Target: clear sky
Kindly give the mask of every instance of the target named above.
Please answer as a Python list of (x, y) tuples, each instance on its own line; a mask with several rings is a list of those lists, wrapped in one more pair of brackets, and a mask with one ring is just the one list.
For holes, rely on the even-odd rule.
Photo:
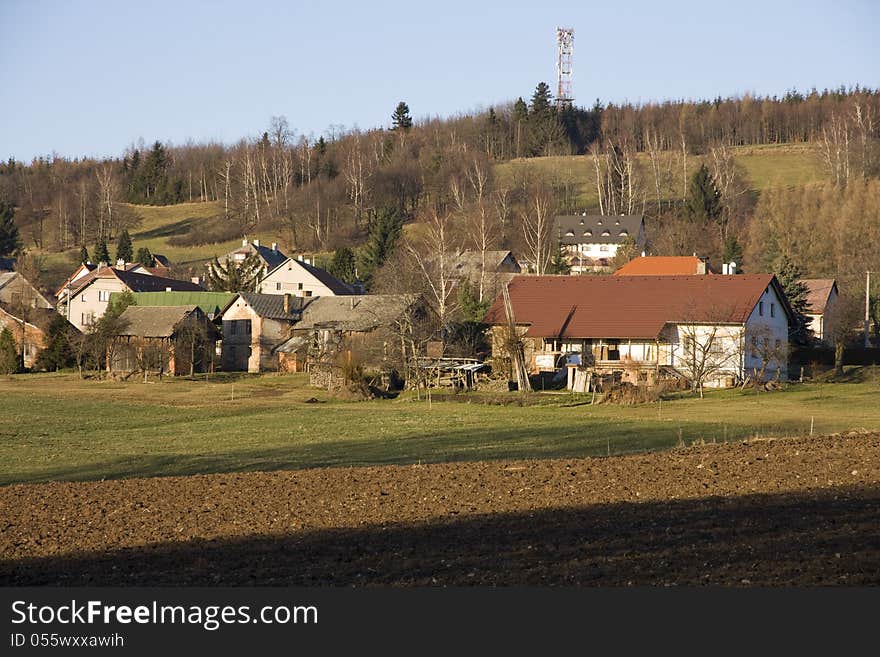
[(0, 157), (28, 161), (36, 155), (91, 156), (118, 155), (135, 142), (233, 141), (262, 133), (273, 115), (284, 115), (297, 133), (317, 137), (338, 128), (388, 126), (397, 101), (406, 100), (414, 117), (448, 116), (530, 95), (540, 80), (555, 88), (556, 26), (574, 28), (574, 94), (577, 104), (588, 106), (597, 98), (610, 102), (716, 97), (748, 93), (780, 95), (793, 86), (803, 91), (849, 85), (880, 87), (880, 4), (877, 0), (729, 1), (632, 0), (628, 2), (451, 0), (430, 3), (369, 1), (357, 2), (142, 0), (0, 0)]

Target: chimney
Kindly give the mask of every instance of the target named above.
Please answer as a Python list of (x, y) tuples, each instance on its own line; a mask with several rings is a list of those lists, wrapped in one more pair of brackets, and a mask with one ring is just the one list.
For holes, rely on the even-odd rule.
[(116, 262), (116, 267), (119, 268), (124, 268), (126, 264), (125, 260), (122, 258), (118, 258)]
[(191, 278), (191, 282), (195, 284), (201, 284), (201, 280), (200, 277), (196, 276), (192, 277)]
[(272, 242), (271, 246), (273, 252), (277, 252), (277, 242)]
[(172, 288), (170, 287), (166, 287), (165, 290), (167, 292), (171, 292), (172, 290)]
[(291, 305), (291, 294), (285, 293), (283, 296), (283, 309), (285, 314), (289, 314)]
[(260, 246), (260, 242), (259, 239), (254, 239), (253, 241), (253, 245), (256, 247), (258, 247)]
[(307, 265), (311, 265), (311, 260), (308, 258), (306, 258), (302, 261)]
[(646, 252), (644, 249), (641, 253), (641, 257), (646, 257)]
[(735, 275), (737, 270), (737, 264), (735, 261), (731, 261), (728, 266), (728, 274), (731, 275)]
[(304, 255), (300, 254), (297, 259), (301, 262), (303, 261), (303, 256)]
[(245, 236), (242, 241), (242, 246), (247, 246), (248, 244), (248, 240)]
[(722, 275), (728, 275), (728, 270), (729, 266), (728, 263), (724, 262), (726, 263), (722, 263)]
[(697, 263), (696, 268), (696, 274), (703, 275), (707, 274), (707, 264), (705, 258), (700, 258)]

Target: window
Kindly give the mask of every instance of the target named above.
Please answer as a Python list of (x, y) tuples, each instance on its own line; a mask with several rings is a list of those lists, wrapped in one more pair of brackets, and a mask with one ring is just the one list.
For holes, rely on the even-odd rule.
[(230, 326), (230, 335), (236, 335), (237, 331), (237, 321), (233, 320), (229, 322)]
[(280, 282), (276, 282), (276, 291), (281, 291), (282, 289), (282, 283)]
[(86, 296), (85, 294), (82, 294), (80, 298), (81, 302), (85, 303), (87, 301)]
[(759, 358), (758, 349), (758, 341), (757, 337), (753, 336), (751, 338), (751, 358)]
[(599, 252), (608, 252), (609, 250), (609, 249), (608, 245), (601, 245), (599, 250), (601, 251)]
[(81, 318), (81, 324), (84, 326), (88, 326), (92, 324), (94, 319), (94, 314), (90, 312), (86, 313), (82, 313)]
[(99, 290), (98, 293), (98, 301), (101, 302), (109, 302), (110, 296), (110, 291), (104, 290)]
[(241, 320), (244, 322), (245, 332), (247, 335), (251, 334), (251, 321), (249, 320)]
[(297, 289), (299, 290), (303, 290), (303, 283), (301, 282), (296, 285), (298, 286)]
[(773, 318), (775, 317), (775, 304), (771, 302), (770, 305), (770, 317)]
[(764, 314), (764, 303), (763, 301), (759, 301), (759, 316), (763, 316)]

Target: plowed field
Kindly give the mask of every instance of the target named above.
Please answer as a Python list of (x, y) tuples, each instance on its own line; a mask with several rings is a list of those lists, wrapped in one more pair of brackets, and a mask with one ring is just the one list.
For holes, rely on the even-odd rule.
[(88, 482), (16, 485), (0, 488), (0, 585), (570, 585), (720, 585), (880, 584), (880, 434), (859, 434), (697, 446), (666, 452), (620, 457), (321, 469)]

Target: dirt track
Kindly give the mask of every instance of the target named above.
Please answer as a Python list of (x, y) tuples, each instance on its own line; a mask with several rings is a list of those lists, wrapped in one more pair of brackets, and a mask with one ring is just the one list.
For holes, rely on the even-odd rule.
[(279, 584), (292, 585), (579, 584), (583, 585), (670, 584), (880, 584), (880, 433), (699, 446), (670, 452), (603, 459), (470, 463), (331, 469), (0, 487), (0, 585), (58, 584), (145, 585)]

